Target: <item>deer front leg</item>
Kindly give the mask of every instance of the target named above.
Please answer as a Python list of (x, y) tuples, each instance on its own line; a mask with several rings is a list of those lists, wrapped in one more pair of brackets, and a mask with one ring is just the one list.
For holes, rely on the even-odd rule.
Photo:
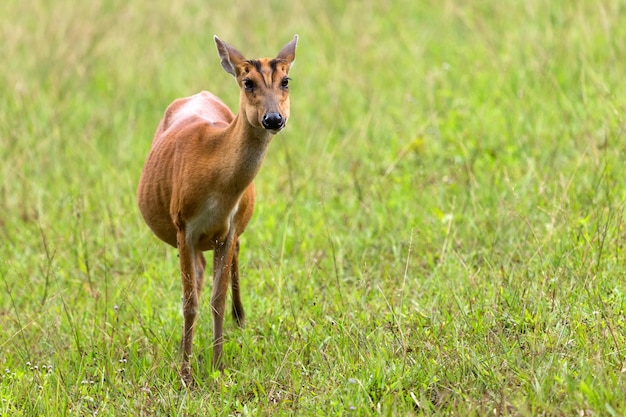
[(237, 237), (232, 258), (231, 266), (232, 304), (232, 314), (238, 326), (243, 327), (245, 320), (245, 314), (241, 300), (240, 291), (239, 277), (238, 260), (240, 248), (239, 238)]
[(192, 379), (190, 361), (195, 324), (198, 305), (198, 293), (196, 285), (194, 258), (194, 250), (187, 241), (185, 226), (179, 228), (177, 235), (177, 243), (179, 252), (181, 276), (183, 291), (183, 309), (184, 325), (182, 339), (182, 345), (183, 355), (181, 367), (181, 377), (186, 385), (191, 385)]
[(211, 305), (212, 309), (214, 337), (213, 358), (212, 362), (214, 369), (223, 370), (222, 354), (223, 348), (223, 327), (225, 311), (225, 304), (228, 288), (230, 267), (233, 256), (234, 247), (232, 233), (223, 243), (218, 245), (214, 251), (214, 275)]

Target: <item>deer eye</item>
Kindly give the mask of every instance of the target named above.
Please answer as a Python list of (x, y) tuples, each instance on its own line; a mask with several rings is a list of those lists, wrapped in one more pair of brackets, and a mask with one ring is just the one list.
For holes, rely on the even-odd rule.
[(251, 79), (245, 78), (243, 81), (243, 85), (245, 90), (247, 91), (251, 91), (254, 89), (255, 85), (253, 81)]
[(281, 87), (287, 89), (289, 85), (289, 80), (291, 80), (287, 77), (286, 77), (282, 79), (281, 83)]

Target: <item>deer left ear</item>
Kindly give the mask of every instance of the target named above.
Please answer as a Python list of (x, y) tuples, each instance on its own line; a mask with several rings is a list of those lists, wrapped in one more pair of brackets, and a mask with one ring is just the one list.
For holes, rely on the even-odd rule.
[(221, 64), (225, 71), (236, 77), (237, 77), (236, 69), (239, 64), (246, 60), (241, 53), (231, 46), (217, 37), (218, 36), (214, 36), (214, 40), (216, 44), (219, 56), (221, 60)]
[(288, 63), (289, 67), (295, 60), (295, 52), (298, 40), (298, 35), (295, 35), (292, 41), (285, 45), (278, 54), (277, 59), (284, 60)]

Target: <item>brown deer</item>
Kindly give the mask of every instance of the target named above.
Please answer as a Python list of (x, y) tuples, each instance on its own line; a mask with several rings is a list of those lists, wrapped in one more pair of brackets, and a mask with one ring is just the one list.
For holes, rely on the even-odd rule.
[(214, 338), (212, 365), (222, 371), (223, 329), (226, 298), (230, 274), (232, 285), (232, 313), (238, 325), (244, 324), (244, 312), (240, 297), (238, 264), (239, 238), (244, 231), (253, 213), (255, 198), (254, 179), (260, 168), (272, 137), (285, 127), (290, 114), (288, 73), (295, 58), (295, 51), (298, 39), (297, 35), (272, 59), (248, 60), (234, 48), (215, 36), (214, 40), (224, 69), (235, 77), (240, 88), (239, 113), (235, 116), (221, 100), (209, 92), (203, 91), (193, 96), (176, 100), (167, 108), (155, 134), (138, 186), (138, 204), (145, 221), (158, 238), (178, 249), (182, 282), (184, 326), (182, 337), (182, 356), (181, 375), (185, 384), (192, 383), (190, 360), (199, 298), (203, 285), (206, 262), (202, 251), (213, 250), (214, 271), (211, 304)]

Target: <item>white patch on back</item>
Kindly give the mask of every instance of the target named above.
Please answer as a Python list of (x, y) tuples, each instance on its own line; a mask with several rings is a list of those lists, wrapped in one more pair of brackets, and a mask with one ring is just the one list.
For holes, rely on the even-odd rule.
[(216, 106), (224, 104), (215, 96), (208, 92), (203, 92), (192, 96), (178, 111), (174, 118), (176, 122), (179, 119), (184, 119), (195, 116), (204, 120), (210, 124), (220, 124), (227, 123), (219, 113), (214, 110)]

